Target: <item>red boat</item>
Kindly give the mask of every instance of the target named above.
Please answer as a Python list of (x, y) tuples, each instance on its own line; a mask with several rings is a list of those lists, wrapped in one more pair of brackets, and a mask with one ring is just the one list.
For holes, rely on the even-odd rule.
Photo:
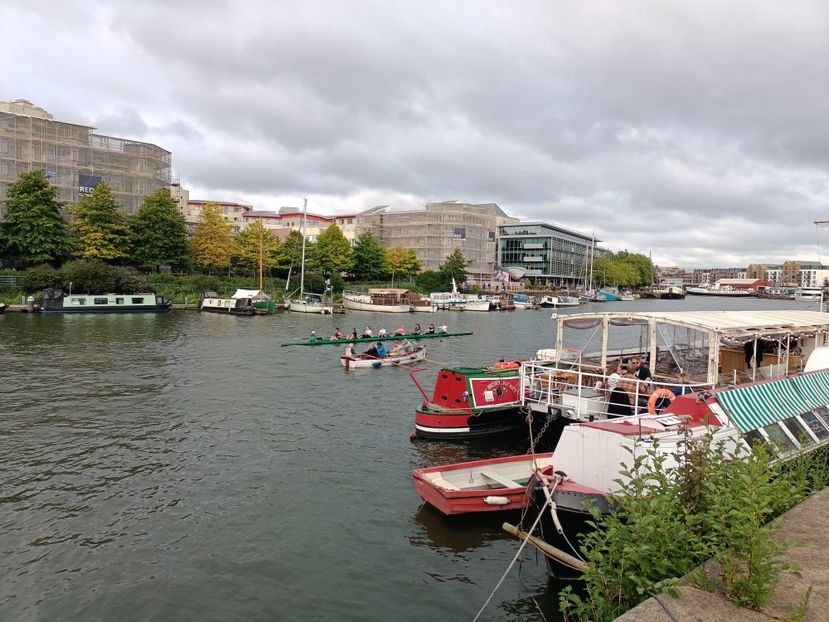
[(527, 483), (537, 471), (550, 475), (553, 469), (553, 453), (526, 454), (432, 467), (413, 470), (413, 480), (417, 491), (421, 498), (444, 514), (449, 515), (522, 509), (527, 499), (526, 494)]
[(416, 411), (415, 424), (415, 434), (416, 438), (439, 439), (462, 439), (501, 433), (522, 428), (526, 426), (521, 410), (519, 362), (507, 362), (501, 361), (490, 367), (482, 368), (444, 368), (439, 371), (431, 400), (413, 374), (421, 369), (413, 369), (410, 374), (425, 400)]

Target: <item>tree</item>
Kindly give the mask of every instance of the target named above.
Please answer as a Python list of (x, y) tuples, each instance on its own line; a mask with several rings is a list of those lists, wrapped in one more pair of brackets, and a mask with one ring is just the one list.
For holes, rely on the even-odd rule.
[(324, 273), (329, 271), (332, 275), (350, 271), (353, 266), (353, 252), (351, 244), (345, 237), (340, 229), (336, 224), (332, 224), (318, 236), (313, 254), (316, 266)]
[(3, 245), (8, 256), (28, 264), (59, 261), (68, 254), (70, 243), (67, 231), (67, 224), (61, 213), (62, 203), (57, 200), (57, 189), (50, 185), (46, 174), (40, 170), (21, 173), (17, 180), (8, 186), (6, 194), (6, 219), (2, 226)]
[(228, 268), (236, 247), (229, 224), (223, 220), (220, 206), (213, 204), (207, 204), (202, 207), (201, 214), (201, 220), (197, 226), (190, 244), (190, 257), (194, 265), (207, 270)]
[(422, 262), (418, 257), (416, 251), (412, 249), (408, 249), (406, 252), (406, 264), (404, 269), (404, 273), (410, 275), (415, 274), (419, 272), (422, 266)]
[[(302, 250), (302, 234), (296, 230), (292, 230), (280, 246), (276, 254), (276, 268), (285, 273), (298, 273), (301, 264)], [(306, 241), (306, 254), (314, 247)]]
[(460, 285), (466, 281), (467, 274), (466, 269), (468, 262), (457, 247), (446, 259), (439, 271), (446, 281), (450, 281), (454, 279), (456, 284)]
[(359, 278), (368, 279), (375, 279), (383, 277), (389, 273), (389, 268), (384, 250), (375, 236), (369, 230), (359, 236), (353, 250), (354, 264), (354, 272)]
[(71, 228), (75, 244), (74, 254), (79, 257), (105, 260), (116, 260), (128, 257), (131, 244), (131, 232), (125, 217), (120, 211), (108, 184), (102, 181), (94, 189), (91, 195), (85, 196), (80, 202), (70, 209), (70, 213), (73, 217)]
[(134, 241), (132, 259), (136, 264), (145, 267), (157, 267), (161, 265), (183, 266), (187, 264), (187, 232), (184, 218), (166, 189), (160, 189), (145, 197), (137, 214), (129, 221)]
[(258, 271), (260, 262), (260, 245), (263, 269), (271, 269), (277, 267), (277, 253), (280, 248), (280, 241), (258, 221), (250, 225), (236, 237), (236, 252), (233, 259), (235, 265), (251, 270)]
[(386, 260), (390, 270), (391, 270), (393, 280), (395, 275), (400, 276), (406, 274), (407, 261), (406, 252), (400, 245), (385, 249)]

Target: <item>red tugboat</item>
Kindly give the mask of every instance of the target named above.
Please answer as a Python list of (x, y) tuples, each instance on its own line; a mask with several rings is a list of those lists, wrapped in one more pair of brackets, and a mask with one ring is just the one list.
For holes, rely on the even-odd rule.
[(410, 371), (410, 375), (423, 396), (425, 401), (416, 410), (414, 437), (426, 439), (465, 439), (501, 433), (526, 427), (521, 409), (520, 378), (520, 362), (507, 362), (501, 361), (490, 367), (480, 368), (442, 368), (438, 374), (431, 400), (415, 377), (415, 373), (423, 370), (417, 369)]

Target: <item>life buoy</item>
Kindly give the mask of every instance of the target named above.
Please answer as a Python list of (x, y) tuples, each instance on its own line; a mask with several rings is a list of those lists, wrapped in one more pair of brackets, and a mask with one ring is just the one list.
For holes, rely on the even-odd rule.
[(518, 361), (497, 361), (493, 366), (494, 369), (503, 370), (507, 370), (518, 369), (520, 365)]
[(677, 396), (674, 393), (667, 389), (661, 388), (654, 391), (649, 398), (647, 407), (648, 413), (656, 415), (657, 413), (656, 405), (659, 400), (664, 399), (671, 401)]

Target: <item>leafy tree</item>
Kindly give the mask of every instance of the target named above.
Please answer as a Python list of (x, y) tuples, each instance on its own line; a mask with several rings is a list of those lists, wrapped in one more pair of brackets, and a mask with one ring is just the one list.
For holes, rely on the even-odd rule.
[(184, 266), (187, 262), (187, 233), (184, 219), (167, 189), (160, 189), (145, 197), (139, 210), (131, 220), (130, 225), (134, 240), (132, 260), (139, 265), (146, 267), (157, 267), (161, 265)]
[(131, 267), (112, 266), (96, 259), (85, 258), (66, 262), (59, 271), (59, 287), (65, 291), (71, 290), (75, 292), (83, 292), (87, 294), (101, 294), (110, 292), (129, 293), (139, 293), (148, 291), (149, 287), (144, 276)]
[(258, 221), (250, 225), (236, 237), (236, 252), (233, 258), (233, 264), (250, 270), (258, 271), (260, 262), (260, 245), (263, 269), (274, 269), (277, 265), (277, 253), (280, 248), (280, 241)]
[(451, 287), (451, 283), (446, 280), (442, 273), (435, 271), (424, 271), (417, 275), (415, 283), (418, 290), (423, 293), (439, 292), (446, 291)]
[(377, 239), (369, 230), (359, 236), (353, 250), (354, 256), (354, 274), (360, 278), (367, 279), (374, 279), (382, 277), (386, 275), (390, 272), (385, 252)]
[(406, 264), (404, 270), (406, 274), (410, 275), (415, 274), (421, 270), (422, 264), (421, 260), (418, 257), (416, 251), (412, 249), (408, 249), (406, 252)]
[(57, 200), (57, 189), (50, 185), (46, 175), (42, 170), (21, 173), (17, 180), (8, 186), (6, 196), (6, 219), (2, 226), (3, 245), (6, 254), (25, 263), (55, 262), (60, 260), (68, 254), (70, 243), (67, 231), (67, 224), (61, 213), (62, 203)]
[(201, 214), (201, 220), (197, 226), (190, 244), (190, 256), (194, 265), (207, 270), (228, 268), (232, 257), (236, 250), (229, 223), (223, 220), (220, 206), (213, 204), (207, 204), (202, 207)]
[(393, 277), (396, 275), (399, 276), (406, 274), (407, 262), (406, 252), (401, 245), (385, 249), (386, 260)]
[(92, 194), (84, 197), (80, 202), (69, 210), (73, 218), (71, 226), (75, 244), (75, 256), (105, 260), (118, 260), (129, 256), (132, 235), (124, 215), (120, 212), (117, 202), (112, 195), (109, 185), (102, 181), (94, 189)]
[(351, 244), (345, 237), (340, 229), (336, 224), (332, 224), (318, 236), (314, 249), (313, 255), (317, 267), (325, 273), (337, 274), (350, 271), (353, 265), (353, 252)]
[(631, 253), (627, 251), (620, 251), (614, 255), (614, 259), (628, 264), (636, 270), (637, 274), (636, 280), (632, 285), (636, 286), (652, 284), (654, 276), (654, 268), (651, 259), (643, 254), (635, 253)]
[(457, 285), (464, 283), (467, 275), (466, 268), (469, 263), (465, 258), (459, 249), (456, 248), (446, 259), (439, 271), (446, 281), (450, 283), (453, 278)]
[[(292, 230), (280, 246), (276, 254), (276, 268), (282, 272), (286, 273), (290, 270), (292, 274), (299, 272), (301, 263), (302, 251), (302, 234), (296, 230)], [(306, 240), (306, 256), (313, 252), (313, 245)]]

